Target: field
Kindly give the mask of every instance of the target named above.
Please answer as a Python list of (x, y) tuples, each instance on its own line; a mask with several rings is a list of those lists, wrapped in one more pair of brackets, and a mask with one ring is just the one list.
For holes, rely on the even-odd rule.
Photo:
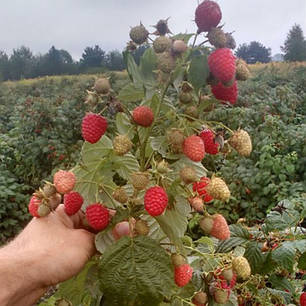
[[(231, 239), (217, 244), (215, 240), (205, 239), (198, 224), (200, 216), (188, 210), (186, 220), (175, 219), (174, 224), (182, 222), (185, 231), (178, 233), (184, 245), (203, 254), (209, 253), (208, 249), (212, 247), (216, 253), (242, 252), (242, 244), (254, 275), (248, 284), (240, 283), (230, 298), (232, 305), (237, 305), (237, 295), (259, 303), (266, 301), (267, 305), (295, 302), (302, 287), (300, 280), (305, 269), (305, 242), (302, 238), (305, 226), (306, 200), (306, 63), (273, 63), (250, 65), (251, 78), (244, 82), (239, 82), (239, 96), (236, 105), (225, 105), (217, 101), (206, 86), (204, 100), (197, 105), (199, 113), (195, 116), (186, 114), (186, 106), (179, 105), (176, 98), (176, 87), (171, 88), (167, 101), (161, 107), (160, 126), (152, 131), (155, 140), (151, 142), (151, 151), (144, 146), (150, 157), (156, 150), (156, 162), (165, 158), (174, 169), (177, 156), (167, 152), (165, 131), (171, 129), (173, 118), (180, 117), (188, 132), (198, 130), (204, 122), (219, 132), (227, 139), (230, 132), (241, 128), (249, 133), (254, 149), (249, 157), (240, 156), (226, 141), (223, 151), (216, 155), (207, 154), (201, 163), (193, 164), (201, 175), (215, 173), (226, 182), (231, 193), (229, 201), (215, 200), (205, 208), (209, 214), (221, 213), (231, 225)], [(80, 126), (85, 113), (92, 110), (93, 106), (85, 102), (98, 76), (94, 75), (48, 77), (37, 79), (1, 83), (0, 89), (0, 245), (12, 238), (23, 228), (30, 218), (27, 207), (30, 196), (45, 180), (52, 181), (52, 175), (59, 169), (73, 169), (82, 177), (81, 169), (75, 166), (85, 158), (80, 156), (83, 142)], [(130, 124), (118, 109), (120, 103), (131, 110), (139, 104), (139, 89), (131, 87), (128, 72), (108, 73), (113, 96), (103, 113), (108, 121), (107, 139), (112, 139), (117, 130), (130, 136)], [(58, 290), (57, 296), (50, 299), (47, 305), (53, 305), (56, 298), (61, 297), (72, 299), (73, 305), (94, 305), (95, 298), (89, 298), (89, 291), (82, 276), (74, 282), (69, 281)], [(121, 186), (120, 179), (127, 181), (131, 171), (136, 166), (132, 157), (122, 157), (123, 162), (110, 154), (111, 161), (121, 170), (119, 179), (115, 178), (112, 184)], [(189, 287), (176, 292), (174, 300), (181, 302), (172, 305), (188, 305), (195, 288)], [(103, 148), (110, 145), (106, 140), (95, 148), (104, 155)], [(101, 243), (96, 246), (102, 252), (106, 249), (104, 238), (100, 234)], [(142, 167), (142, 151), (135, 150), (136, 158)], [(94, 105), (95, 112), (102, 111), (106, 100), (102, 97), (103, 105)], [(198, 290), (201, 277), (197, 274), (194, 287)], [(154, 99), (151, 94), (148, 104), (155, 110)], [(176, 240), (176, 232), (169, 234), (166, 227), (165, 232)], [(123, 291), (129, 289), (117, 280)], [(143, 137), (148, 141), (150, 136), (140, 134), (139, 138)], [(188, 116), (198, 117), (198, 120), (188, 120)], [(84, 145), (82, 153), (86, 154), (88, 147)], [(161, 218), (158, 222), (163, 229), (164, 222)], [(84, 290), (82, 296), (73, 293)], [(105, 305), (110, 305), (107, 295)], [(133, 133), (130, 139), (138, 139)], [(163, 305), (169, 305), (165, 297)], [(84, 155), (89, 160), (95, 157)], [(102, 201), (106, 200), (105, 195), (101, 195)], [(211, 266), (217, 263), (207, 261)], [(175, 184), (170, 188), (179, 188)]]

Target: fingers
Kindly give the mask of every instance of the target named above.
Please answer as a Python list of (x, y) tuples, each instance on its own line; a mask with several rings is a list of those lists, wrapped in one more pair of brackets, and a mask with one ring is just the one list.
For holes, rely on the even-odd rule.
[(88, 254), (88, 259), (89, 259), (94, 255), (96, 254), (95, 241), (95, 235), (83, 229), (79, 229), (77, 235), (78, 233), (78, 238), (82, 237), (82, 241), (84, 246), (86, 247)]
[(75, 214), (71, 216), (68, 216), (65, 211), (64, 206), (65, 205), (61, 204), (57, 207), (56, 212), (56, 213), (61, 220), (67, 227), (77, 229), (86, 229), (83, 223), (85, 216), (84, 212), (80, 210)]

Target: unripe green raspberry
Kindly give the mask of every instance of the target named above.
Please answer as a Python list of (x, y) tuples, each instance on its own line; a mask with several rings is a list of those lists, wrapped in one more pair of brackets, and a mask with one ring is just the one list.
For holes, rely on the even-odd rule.
[(104, 78), (100, 78), (98, 79), (97, 79), (94, 85), (94, 90), (99, 94), (108, 94), (111, 87), (108, 79)]
[(153, 47), (155, 52), (158, 53), (162, 53), (170, 49), (172, 43), (171, 39), (165, 36), (159, 36), (161, 37), (157, 37), (153, 43)]
[(149, 233), (150, 229), (146, 221), (140, 219), (136, 221), (135, 226), (134, 228), (136, 232), (138, 235), (147, 236)]
[(208, 39), (211, 45), (215, 46), (217, 48), (223, 48), (226, 46), (227, 38), (225, 34), (222, 29), (218, 28), (212, 28), (208, 34)]
[(180, 177), (182, 181), (186, 184), (189, 184), (196, 181), (197, 179), (197, 175), (195, 169), (192, 167), (186, 166), (180, 170)]
[(157, 171), (162, 174), (164, 174), (168, 172), (169, 171), (168, 164), (165, 160), (162, 160), (162, 161), (158, 163), (157, 167)]
[(132, 41), (139, 45), (147, 41), (147, 39), (149, 35), (149, 33), (144, 26), (140, 23), (140, 25), (138, 26), (136, 26), (131, 29), (129, 34)]
[(179, 266), (186, 264), (186, 260), (182, 255), (178, 254), (172, 254), (171, 257), (172, 264), (176, 267)]
[(245, 280), (246, 279), (251, 275), (251, 269), (249, 263), (246, 258), (242, 256), (237, 256), (239, 257), (235, 257), (232, 261), (232, 266), (234, 270), (237, 274), (240, 277)]
[(118, 155), (121, 156), (127, 153), (131, 150), (133, 144), (132, 143), (128, 137), (129, 136), (123, 135), (119, 135), (114, 138), (113, 143), (114, 152)]
[(117, 189), (113, 192), (113, 198), (117, 201), (123, 204), (127, 202), (128, 200), (128, 195), (126, 193), (125, 189), (122, 187), (121, 187)]
[(44, 217), (48, 215), (51, 211), (49, 207), (47, 205), (43, 204), (38, 207), (38, 211), (37, 211), (39, 216), (42, 217)]
[(134, 172), (136, 173), (132, 173), (131, 178), (131, 183), (136, 190), (144, 190), (147, 186), (149, 182), (149, 174), (144, 172)]
[(176, 65), (176, 62), (174, 58), (171, 54), (170, 52), (164, 52), (160, 54), (158, 54), (158, 67), (161, 71), (165, 73), (169, 73), (173, 71)]
[(192, 102), (193, 98), (192, 94), (189, 92), (181, 92), (179, 96), (179, 101), (184, 104), (188, 104), (188, 103)]
[(49, 198), (50, 197), (56, 193), (56, 189), (54, 185), (50, 183), (46, 183), (44, 187), (43, 188), (43, 192), (45, 196), (45, 197)]

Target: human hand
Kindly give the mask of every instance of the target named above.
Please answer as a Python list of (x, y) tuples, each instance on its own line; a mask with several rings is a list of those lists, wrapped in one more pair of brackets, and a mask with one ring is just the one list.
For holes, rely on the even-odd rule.
[[(36, 291), (38, 296), (34, 295), (31, 302), (38, 298), (41, 293), (42, 289), (66, 280), (77, 274), (91, 257), (95, 253), (94, 238), (93, 234), (81, 228), (83, 213), (80, 212), (71, 217), (67, 216), (64, 211), (64, 206), (60, 205), (55, 212), (43, 218), (33, 218), (31, 221), (16, 239), (7, 246), (0, 250), (0, 261), (7, 263), (6, 267), (0, 264), (0, 285), (4, 284), (4, 276), (8, 286), (8, 292), (14, 291), (14, 296), (19, 293), (26, 294), (26, 290), (32, 293)], [(16, 305), (31, 305), (26, 296), (22, 296), (20, 300), (27, 301)], [(15, 305), (10, 299), (10, 305)]]

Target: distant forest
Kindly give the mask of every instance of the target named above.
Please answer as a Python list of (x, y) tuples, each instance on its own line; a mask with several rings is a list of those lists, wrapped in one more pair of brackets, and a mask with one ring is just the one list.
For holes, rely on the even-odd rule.
[[(80, 74), (81, 73), (96, 73), (108, 71), (119, 71), (125, 69), (125, 65), (122, 53), (116, 50), (106, 52), (97, 45), (93, 47), (86, 47), (79, 61), (74, 60), (68, 51), (61, 49), (56, 49), (53, 45), (46, 54), (42, 54), (34, 55), (30, 49), (24, 46), (13, 50), (13, 52), (10, 56), (0, 50), (0, 81), (13, 80), (18, 80), (26, 78), (34, 78), (49, 75)], [(143, 45), (133, 51), (133, 55), (137, 63), (148, 46)]]

